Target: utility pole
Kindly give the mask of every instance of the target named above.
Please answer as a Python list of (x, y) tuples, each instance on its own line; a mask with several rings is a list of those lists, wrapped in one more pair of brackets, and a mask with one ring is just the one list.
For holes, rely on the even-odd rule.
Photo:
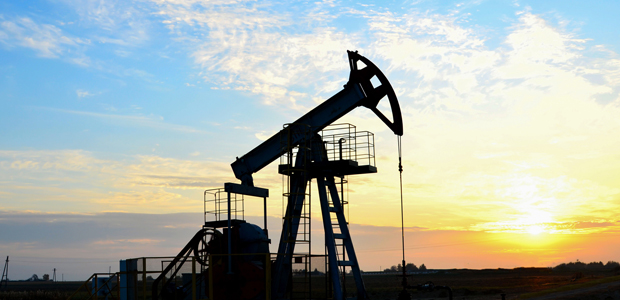
[(2, 288), (3, 284), (6, 288), (8, 285), (8, 272), (9, 256), (7, 256), (2, 276), (0, 280), (0, 288)]

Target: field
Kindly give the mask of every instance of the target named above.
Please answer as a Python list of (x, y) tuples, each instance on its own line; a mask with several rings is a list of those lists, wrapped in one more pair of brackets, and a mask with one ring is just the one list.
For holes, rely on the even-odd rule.
[(14, 281), (10, 281), (7, 287), (3, 286), (0, 290), (0, 299), (5, 300), (33, 300), (37, 299), (46, 300), (55, 300), (66, 299), (78, 289), (84, 282), (48, 282), (42, 281), (36, 282)]
[[(453, 290), (453, 299), (470, 299), (474, 300), (501, 299), (503, 293), (506, 299), (583, 299), (620, 300), (620, 276), (611, 272), (594, 272), (590, 273), (560, 272), (545, 268), (518, 268), (520, 269), (474, 270), (444, 270), (429, 274), (419, 274), (408, 277), (408, 285), (421, 285), (429, 281), (438, 286), (448, 286)], [(371, 299), (396, 299), (400, 287), (401, 277), (391, 278), (385, 275), (377, 275), (375, 276), (365, 276), (364, 280)], [(410, 289), (411, 299), (447, 299), (448, 295), (445, 290), (436, 290), (432, 292), (424, 292)]]
[[(541, 300), (564, 299), (570, 300), (583, 299), (620, 300), (620, 275), (612, 272), (559, 272), (544, 268), (519, 268), (521, 269), (473, 270), (442, 270), (427, 274), (416, 274), (408, 277), (408, 285), (420, 285), (430, 281), (439, 286), (449, 286), (453, 292), (453, 299), (485, 300), (490, 299), (502, 299), (502, 294), (505, 294), (505, 299), (534, 299)], [(84, 282), (9, 282), (8, 288), (0, 289), (0, 299), (7, 300), (25, 300), (38, 299), (49, 300), (66, 299)], [(401, 277), (393, 275), (367, 275), (363, 276), (370, 299), (381, 300), (396, 299), (401, 287)], [(444, 290), (437, 290), (430, 292), (424, 292), (413, 289), (410, 293), (413, 299), (448, 299), (448, 293)], [(348, 290), (354, 290), (353, 278), (346, 277)]]

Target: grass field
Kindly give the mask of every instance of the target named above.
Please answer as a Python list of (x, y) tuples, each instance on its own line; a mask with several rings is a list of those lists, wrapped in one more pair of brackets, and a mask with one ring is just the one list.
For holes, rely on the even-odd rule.
[[(620, 300), (620, 276), (611, 272), (585, 273), (577, 277), (575, 272), (560, 272), (545, 268), (520, 268), (518, 269), (469, 270), (458, 269), (450, 270), (441, 270), (436, 273), (412, 275), (407, 278), (409, 285), (419, 285), (430, 281), (439, 286), (449, 286), (453, 292), (454, 299), (468, 299), (472, 300), (501, 299), (501, 294), (505, 294), (507, 299), (585, 299)], [(0, 300), (26, 300), (37, 299), (48, 300), (67, 299), (84, 282), (9, 282), (8, 288), (0, 289)], [(367, 291), (371, 299), (389, 300), (396, 299), (401, 287), (401, 277), (393, 275), (365, 275), (364, 280)], [(413, 299), (447, 299), (448, 293), (444, 290), (437, 290), (430, 292), (424, 292), (411, 289), (410, 293)], [(353, 277), (346, 277), (346, 286), (348, 291), (355, 291)], [(84, 299), (86, 296), (78, 295), (75, 299)], [(601, 290), (596, 289), (601, 286)]]
[(75, 292), (84, 282), (30, 282), (10, 281), (7, 287), (3, 287), (0, 291), (0, 299), (5, 300), (33, 300), (37, 299), (46, 300), (65, 300)]
[[(573, 291), (577, 296), (580, 290), (606, 283), (616, 283), (615, 289), (610, 290), (606, 289), (599, 292), (606, 295), (600, 299), (607, 299), (608, 294), (618, 294), (617, 300), (620, 300), (620, 276), (610, 273), (603, 272), (583, 273), (583, 277), (576, 279), (575, 272), (559, 272), (544, 268), (522, 268), (507, 270), (446, 270), (433, 274), (414, 275), (407, 278), (409, 285), (419, 285), (430, 281), (437, 285), (449, 286), (453, 292), (454, 299), (501, 299), (501, 294), (505, 294), (506, 299), (533, 299), (558, 292), (565, 291)], [(400, 278), (391, 278), (383, 276), (365, 276), (364, 280), (371, 299), (396, 299), (400, 286)], [(409, 290), (413, 299), (447, 299), (447, 292), (442, 290), (427, 292)], [(596, 290), (587, 292), (590, 296), (584, 299), (598, 299)], [(575, 299), (581, 299), (575, 295)], [(612, 299), (617, 299), (612, 295)], [(568, 299), (562, 297), (558, 299)]]

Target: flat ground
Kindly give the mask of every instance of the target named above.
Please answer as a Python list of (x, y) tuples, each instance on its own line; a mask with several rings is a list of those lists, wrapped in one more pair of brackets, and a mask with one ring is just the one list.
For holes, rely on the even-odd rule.
[[(538, 300), (567, 299), (585, 299), (620, 300), (620, 274), (612, 272), (559, 272), (544, 268), (521, 268), (508, 270), (503, 269), (491, 270), (444, 270), (429, 274), (418, 274), (407, 277), (408, 285), (420, 285), (430, 282), (437, 286), (449, 286), (453, 292), (453, 299), (469, 299), (473, 300), (502, 299), (502, 293), (506, 299), (534, 299)], [(386, 275), (364, 276), (365, 284), (370, 295), (371, 299), (396, 299), (400, 288), (401, 277), (397, 277)], [(431, 292), (412, 289), (410, 293), (412, 299), (448, 299), (448, 292), (444, 290), (436, 290)]]
[(84, 282), (55, 282), (47, 281), (49, 282), (42, 281), (36, 282), (14, 281), (9, 281), (7, 287), (3, 286), (0, 290), (0, 299), (5, 300), (32, 300), (36, 299), (47, 300), (55, 300), (66, 299), (76, 291)]
[[(546, 300), (562, 299), (571, 300), (583, 299), (590, 300), (620, 300), (620, 274), (612, 272), (559, 272), (544, 268), (523, 268), (511, 270), (500, 269), (496, 270), (443, 270), (433, 273), (412, 275), (407, 278), (409, 285), (419, 285), (431, 282), (437, 286), (449, 286), (453, 292), (453, 299), (483, 300), (492, 299), (502, 299), (502, 294), (505, 294), (505, 299), (523, 299)], [(8, 288), (3, 287), (0, 291), (0, 299), (15, 300), (44, 299), (54, 300), (59, 299), (66, 299), (84, 282), (9, 282)], [(394, 275), (371, 275), (365, 274), (364, 281), (371, 300), (395, 300), (401, 288), (401, 282), (402, 278)], [(423, 292), (412, 289), (410, 293), (412, 299), (448, 299), (448, 293), (444, 290), (427, 291)], [(347, 285), (349, 290), (354, 290), (354, 279), (347, 277)]]

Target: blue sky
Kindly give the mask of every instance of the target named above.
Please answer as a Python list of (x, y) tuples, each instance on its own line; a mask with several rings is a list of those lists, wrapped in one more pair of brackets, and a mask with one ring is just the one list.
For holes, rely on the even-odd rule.
[[(620, 230), (619, 191), (620, 97), (619, 22), (620, 3), (613, 1), (396, 1), (358, 2), (336, 1), (309, 2), (160, 0), (128, 1), (62, 0), (54, 1), (4, 1), (0, 5), (0, 222), (7, 224), (32, 216), (76, 215), (102, 220), (106, 214), (133, 214), (202, 213), (202, 191), (235, 180), (229, 164), (275, 132), (340, 90), (349, 76), (345, 50), (358, 50), (381, 68), (396, 90), (403, 112), (405, 126), (404, 149), (407, 226), (429, 240), (415, 240), (422, 245), (440, 245), (432, 239), (473, 235), (546, 233), (560, 235), (617, 234)], [(359, 108), (343, 119), (376, 134), (379, 175), (351, 179), (351, 223), (391, 230), (398, 212), (396, 140), (388, 129), (369, 111)], [(525, 265), (545, 266), (576, 259), (616, 260), (618, 252), (565, 252), (559, 245), (532, 241), (528, 245), (495, 244), (484, 256), (495, 255), (491, 263), (473, 254), (467, 265), (452, 252), (450, 261), (427, 252), (411, 252), (412, 258), (437, 267), (511, 267)], [(15, 255), (27, 247), (55, 247), (56, 259), (64, 259), (62, 246), (23, 232), (29, 241), (2, 234), (0, 254)], [(281, 211), (281, 179), (272, 164), (256, 176), (256, 184), (271, 189), (270, 215), (276, 223)], [(148, 230), (140, 240), (162, 250), (156, 255), (168, 255), (169, 245), (184, 246)], [(360, 251), (372, 252), (372, 231), (360, 230)], [(112, 228), (106, 240), (136, 240)], [(136, 246), (134, 252), (108, 256), (111, 260), (146, 255)], [(390, 263), (370, 258), (363, 268), (374, 269)], [(99, 249), (110, 244), (91, 240), (83, 249)], [(62, 235), (70, 244), (76, 246), (78, 235)], [(261, 207), (250, 207), (249, 215), (260, 216)], [(29, 256), (51, 257), (49, 253), (33, 252)], [(104, 225), (92, 220), (92, 231)], [(611, 238), (596, 242), (609, 245)]]

